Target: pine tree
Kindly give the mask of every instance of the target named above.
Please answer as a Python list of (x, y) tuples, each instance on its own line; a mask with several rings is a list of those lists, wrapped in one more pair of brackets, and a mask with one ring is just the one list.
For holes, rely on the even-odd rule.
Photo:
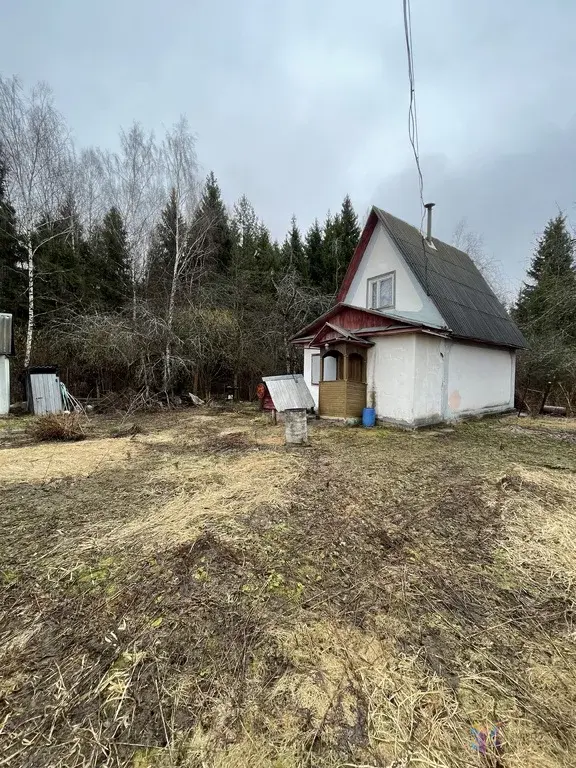
[(198, 249), (203, 255), (204, 268), (210, 273), (223, 273), (227, 271), (231, 264), (234, 240), (227, 211), (214, 173), (210, 172), (206, 179), (201, 199), (197, 209), (191, 229), (191, 236), (198, 245)]
[(529, 337), (534, 338), (552, 334), (576, 340), (576, 277), (574, 269), (574, 242), (567, 229), (565, 217), (561, 214), (549, 221), (539, 242), (530, 267), (527, 273), (533, 284), (523, 284), (514, 312), (515, 319)]
[(120, 211), (113, 206), (105, 215), (101, 223), (93, 233), (90, 243), (90, 257), (85, 267), (85, 287), (87, 302), (93, 307), (103, 311), (113, 311), (123, 307), (131, 293), (130, 258), (127, 235)]
[(325, 268), (324, 259), (323, 236), (318, 220), (316, 219), (308, 231), (305, 238), (305, 246), (306, 257), (309, 269), (309, 275), (311, 284), (316, 287), (322, 289), (324, 286)]
[(12, 314), (17, 318), (25, 317), (26, 306), (26, 277), (21, 265), (25, 257), (19, 242), (14, 210), (7, 199), (5, 182), (6, 176), (6, 169), (0, 156), (0, 312), (6, 312)]

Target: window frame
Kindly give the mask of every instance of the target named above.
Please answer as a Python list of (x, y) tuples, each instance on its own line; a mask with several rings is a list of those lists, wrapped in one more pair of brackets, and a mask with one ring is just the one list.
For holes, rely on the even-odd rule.
[[(312, 385), (319, 385), (321, 376), (321, 353), (311, 354), (311, 366), (310, 370), (311, 382)], [(314, 380), (314, 359), (317, 358), (318, 362), (317, 381)]]
[[(375, 311), (379, 311), (389, 309), (394, 309), (396, 302), (396, 271), (394, 270), (367, 279), (367, 298), (366, 302), (367, 308)], [(372, 307), (372, 288), (375, 283), (377, 287), (377, 297), (379, 300), (380, 290), (380, 282), (388, 278), (392, 279), (392, 303), (385, 306)]]

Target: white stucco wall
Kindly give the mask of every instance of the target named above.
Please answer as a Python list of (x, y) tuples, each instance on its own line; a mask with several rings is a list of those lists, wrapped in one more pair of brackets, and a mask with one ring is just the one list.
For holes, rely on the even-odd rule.
[(443, 384), (445, 373), (445, 340), (437, 336), (418, 334), (415, 338), (415, 364), (413, 418), (415, 423), (433, 423), (443, 420)]
[(514, 407), (515, 352), (476, 344), (471, 344), (425, 334), (401, 334), (394, 336), (375, 338), (375, 346), (368, 352), (369, 389), (375, 390), (377, 417), (382, 420), (416, 426), (453, 420), (468, 415), (505, 411)]
[(368, 350), (367, 370), (368, 374), (367, 399), (370, 406), (370, 393), (374, 391), (376, 414), (378, 419), (408, 424), (413, 422), (413, 405), (415, 358), (415, 334), (400, 334), (395, 336), (381, 337), (374, 337), (375, 345)]
[(450, 345), (447, 370), (447, 377), (445, 415), (447, 419), (469, 414), (510, 409), (514, 407), (515, 351), (454, 341)]
[(392, 314), (410, 319), (416, 319), (434, 326), (442, 327), (446, 324), (437, 309), (407, 265), (401, 254), (381, 223), (378, 222), (345, 298), (343, 302), (362, 308), (368, 308), (367, 283), (369, 279), (391, 271), (395, 271), (395, 306), (393, 310), (385, 310), (386, 314)]
[(303, 373), (305, 381), (311, 393), (315, 403), (315, 407), (318, 408), (319, 394), (319, 386), (316, 384), (312, 384), (311, 379), (311, 359), (313, 354), (319, 354), (319, 349), (315, 348), (304, 348), (304, 356)]

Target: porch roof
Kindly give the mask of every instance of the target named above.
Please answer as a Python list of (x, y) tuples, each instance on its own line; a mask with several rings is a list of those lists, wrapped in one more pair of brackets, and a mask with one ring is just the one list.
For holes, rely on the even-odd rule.
[(366, 338), (372, 335), (378, 335), (385, 333), (416, 331), (432, 327), (415, 321), (400, 319), (396, 316), (378, 311), (360, 308), (340, 302), (308, 325), (303, 328), (291, 339), (292, 343), (308, 346), (317, 346), (322, 341), (318, 339), (328, 327), (341, 338), (363, 345), (372, 345)]
[(324, 343), (328, 343), (340, 341), (350, 342), (360, 346), (368, 347), (373, 345), (373, 342), (367, 340), (357, 335), (353, 332), (334, 323), (326, 322), (317, 332), (308, 345), (311, 346), (316, 346)]

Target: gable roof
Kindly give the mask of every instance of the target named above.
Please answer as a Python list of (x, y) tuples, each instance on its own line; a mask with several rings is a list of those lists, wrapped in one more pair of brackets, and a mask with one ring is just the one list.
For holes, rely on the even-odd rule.
[(417, 228), (374, 206), (368, 218), (363, 235), (350, 263), (338, 295), (338, 302), (343, 301), (362, 259), (365, 250), (378, 221), (382, 223), (426, 293), (433, 301), (453, 335), (457, 337), (517, 348), (527, 347), (526, 340), (469, 256), (462, 251), (436, 238), (432, 238), (435, 249), (430, 246)]

